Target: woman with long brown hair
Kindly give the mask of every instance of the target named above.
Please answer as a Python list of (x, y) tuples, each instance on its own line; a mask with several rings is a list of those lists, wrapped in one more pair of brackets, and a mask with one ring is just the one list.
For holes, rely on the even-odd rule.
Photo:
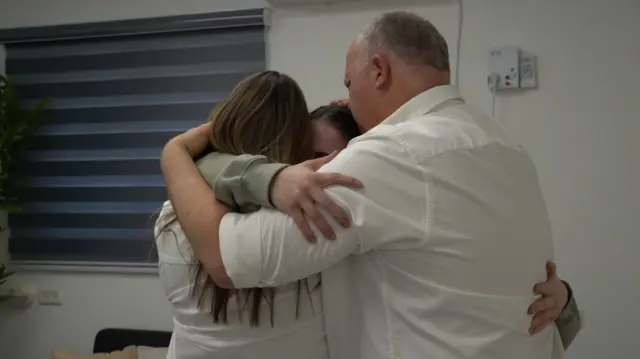
[[(326, 359), (327, 351), (321, 315), (322, 311), (318, 291), (314, 290), (320, 283), (317, 276), (290, 285), (277, 288), (255, 288), (239, 290), (218, 287), (194, 255), (172, 209), (171, 203), (166, 201), (156, 224), (156, 244), (159, 252), (160, 274), (166, 294), (174, 309), (174, 330), (168, 358), (192, 359), (201, 358), (266, 358), (287, 356)], [(247, 154), (264, 156), (270, 162), (294, 164), (314, 157), (312, 125), (304, 96), (296, 82), (286, 75), (273, 71), (265, 71), (248, 77), (239, 83), (232, 91), (213, 111), (209, 119), (211, 132), (210, 137), (211, 147), (209, 152), (225, 153), (235, 155)], [(200, 168), (210, 167), (217, 157), (204, 155), (197, 163)], [(240, 212), (249, 212), (259, 207), (247, 205), (235, 209)]]

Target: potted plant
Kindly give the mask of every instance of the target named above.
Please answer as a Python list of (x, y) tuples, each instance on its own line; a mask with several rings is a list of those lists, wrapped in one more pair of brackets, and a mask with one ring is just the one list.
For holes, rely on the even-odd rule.
[(28, 146), (30, 137), (43, 119), (42, 112), (48, 103), (48, 99), (41, 100), (33, 109), (25, 108), (14, 86), (7, 77), (0, 75), (0, 263), (8, 262), (8, 241), (9, 233), (7, 221), (7, 213), (21, 211), (25, 192), (28, 183), (20, 165), (24, 151)]
[(13, 273), (6, 270), (6, 266), (4, 264), (0, 264), (0, 303), (10, 298), (6, 294), (1, 291), (2, 287), (2, 285), (6, 282), (8, 277), (12, 275)]

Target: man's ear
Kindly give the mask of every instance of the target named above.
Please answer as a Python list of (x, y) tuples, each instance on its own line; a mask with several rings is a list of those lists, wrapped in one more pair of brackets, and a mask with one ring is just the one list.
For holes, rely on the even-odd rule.
[(388, 85), (390, 78), (391, 72), (390, 65), (389, 61), (387, 57), (379, 54), (375, 54), (371, 59), (371, 64), (374, 72), (375, 80), (375, 85), (378, 90)]

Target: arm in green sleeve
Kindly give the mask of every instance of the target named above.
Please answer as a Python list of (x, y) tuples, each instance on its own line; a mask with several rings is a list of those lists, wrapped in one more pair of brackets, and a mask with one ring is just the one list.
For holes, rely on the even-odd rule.
[(567, 304), (556, 320), (555, 323), (560, 335), (564, 349), (567, 350), (581, 329), (581, 319), (579, 309), (575, 300), (570, 286), (565, 282), (564, 282), (569, 292), (569, 300)]
[(274, 208), (269, 199), (269, 191), (272, 179), (283, 169), (288, 165), (269, 163), (265, 156), (251, 155), (232, 155), (220, 153), (209, 153), (196, 162), (197, 166), (202, 176), (213, 189), (217, 200), (229, 206), (235, 210), (243, 210), (256, 205), (265, 207)]

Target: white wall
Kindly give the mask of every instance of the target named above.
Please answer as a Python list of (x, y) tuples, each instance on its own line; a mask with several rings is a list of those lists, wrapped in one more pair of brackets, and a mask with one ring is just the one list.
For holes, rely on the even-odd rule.
[(77, 274), (52, 274), (41, 273), (35, 274), (21, 275), (13, 280), (47, 289), (54, 288), (60, 290), (64, 306), (52, 307), (34, 305), (28, 311), (0, 310), (0, 357), (4, 359), (37, 359), (50, 357), (51, 349), (54, 345), (75, 350), (79, 352), (90, 353), (95, 335), (99, 329), (110, 327), (170, 330), (172, 326), (170, 307), (165, 299), (157, 275)]
[[(636, 218), (640, 210), (640, 166), (630, 153), (640, 153), (640, 142), (631, 136), (640, 134), (639, 113), (635, 104), (640, 98), (640, 73), (634, 65), (640, 64), (640, 21), (640, 2), (633, 0), (474, 0), (465, 2), (460, 86), (467, 99), (489, 111), (491, 99), (485, 85), (488, 47), (499, 45), (518, 45), (539, 56), (540, 89), (522, 94), (501, 96), (496, 101), (496, 116), (530, 151), (536, 163), (549, 209), (556, 239), (556, 254), (561, 276), (572, 282), (580, 304), (586, 313), (586, 327), (569, 352), (568, 358), (595, 359), (607, 358), (624, 359), (638, 358), (640, 351), (637, 330), (640, 326), (640, 312), (635, 307), (640, 300), (640, 270), (633, 256), (640, 251), (640, 226)], [(92, 338), (98, 329), (111, 326), (169, 329), (170, 320), (157, 278), (143, 275), (47, 274), (28, 274), (18, 279), (62, 290), (65, 303), (62, 307), (35, 307), (22, 314), (0, 314), (0, 357), (14, 359), (44, 359), (53, 343), (79, 350), (90, 350)], [(391, 8), (377, 6), (364, 10), (355, 5), (312, 8), (293, 11), (275, 10), (270, 35), (270, 66), (287, 72), (299, 81), (313, 106), (344, 95), (341, 82), (345, 49), (352, 36), (374, 15)], [(106, 1), (58, 0), (55, 7), (45, 0), (0, 0), (0, 26), (27, 26), (212, 11), (220, 8), (251, 7), (263, 2), (247, 0), (214, 1), (128, 0)], [(457, 33), (457, 8), (439, 0), (438, 5), (402, 8), (417, 12), (433, 21), (443, 31), (454, 53)]]
[(401, 9), (414, 12), (430, 19), (440, 30), (451, 45), (452, 64), (456, 57), (454, 44), (458, 33), (457, 10), (452, 1), (431, 1), (437, 5), (423, 6), (369, 6), (363, 9), (362, 5), (357, 3), (340, 6), (325, 6), (311, 7), (295, 10), (277, 10), (273, 13), (271, 30), (269, 34), (269, 61), (272, 68), (285, 72), (298, 81), (308, 97), (310, 108), (347, 95), (343, 82), (346, 49), (357, 33), (376, 16), (382, 13)]

